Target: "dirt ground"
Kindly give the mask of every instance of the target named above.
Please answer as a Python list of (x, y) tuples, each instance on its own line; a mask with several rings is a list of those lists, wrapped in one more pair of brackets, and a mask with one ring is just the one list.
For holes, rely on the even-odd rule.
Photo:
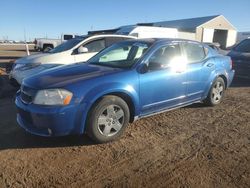
[(2, 76), (1, 88), (5, 83), (3, 94), (0, 100), (0, 187), (130, 187), (250, 187), (250, 82), (245, 80), (235, 80), (231, 88), (227, 90), (223, 103), (216, 107), (207, 107), (201, 104), (197, 104), (140, 120), (130, 125), (121, 139), (112, 143), (96, 145), (86, 136), (72, 136), (57, 138), (46, 138), (34, 136), (27, 133), (16, 124), (16, 111), (14, 103), (15, 89), (8, 85), (6, 76)]

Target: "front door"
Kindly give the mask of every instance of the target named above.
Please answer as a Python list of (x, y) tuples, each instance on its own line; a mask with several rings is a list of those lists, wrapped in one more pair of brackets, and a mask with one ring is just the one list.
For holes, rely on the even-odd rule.
[(105, 48), (105, 40), (103, 39), (97, 39), (99, 40), (94, 40), (87, 43), (88, 44), (83, 44), (83, 48), (84, 47), (88, 49), (88, 52), (81, 53), (79, 54), (77, 50), (79, 49), (77, 49), (75, 50), (73, 54), (74, 55), (75, 63), (82, 62), (84, 62), (88, 60), (100, 51)]
[(168, 45), (162, 46), (153, 52), (148, 59), (146, 63), (148, 64), (148, 70), (146, 73), (140, 74), (140, 100), (142, 108), (141, 110), (142, 116), (163, 110), (169, 108), (180, 105), (185, 101), (185, 96), (186, 88), (185, 83), (186, 77), (186, 73), (184, 69), (174, 69), (177, 67), (176, 64), (185, 64), (185, 62), (175, 62), (176, 59), (183, 61), (180, 57), (182, 57), (181, 50), (179, 44), (170, 44)]

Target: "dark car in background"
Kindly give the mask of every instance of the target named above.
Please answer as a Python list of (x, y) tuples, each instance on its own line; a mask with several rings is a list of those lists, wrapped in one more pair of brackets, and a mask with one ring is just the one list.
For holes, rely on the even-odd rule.
[(249, 38), (240, 42), (239, 44), (232, 48), (232, 49), (228, 55), (229, 56), (231, 57), (235, 71), (235, 76), (241, 78), (245, 78), (250, 79), (250, 38)]

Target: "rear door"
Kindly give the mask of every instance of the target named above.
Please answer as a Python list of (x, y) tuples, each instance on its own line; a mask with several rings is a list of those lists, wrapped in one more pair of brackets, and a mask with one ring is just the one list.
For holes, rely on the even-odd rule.
[(182, 45), (183, 50), (187, 60), (187, 83), (186, 81), (187, 87), (187, 99), (189, 102), (197, 100), (199, 100), (202, 96), (205, 90), (210, 76), (212, 71), (215, 69), (215, 63), (213, 58), (208, 58), (206, 55), (206, 49), (200, 43), (192, 42), (183, 42)]

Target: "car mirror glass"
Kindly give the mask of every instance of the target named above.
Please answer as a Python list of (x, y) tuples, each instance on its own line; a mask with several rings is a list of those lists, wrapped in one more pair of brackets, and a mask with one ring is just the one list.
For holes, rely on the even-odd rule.
[(77, 52), (79, 53), (77, 54), (87, 53), (88, 52), (88, 48), (81, 46), (79, 47)]

